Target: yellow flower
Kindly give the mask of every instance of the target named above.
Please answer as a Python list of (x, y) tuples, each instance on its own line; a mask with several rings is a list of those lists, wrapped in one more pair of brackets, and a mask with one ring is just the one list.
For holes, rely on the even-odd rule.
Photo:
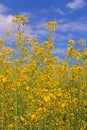
[(87, 48), (85, 48), (84, 51), (84, 59), (87, 59)]
[(10, 107), (9, 110), (12, 111), (15, 109), (12, 107)]
[(69, 55), (73, 54), (74, 50), (75, 49), (71, 46), (67, 48), (67, 54)]
[(20, 18), (22, 20), (25, 22), (29, 22), (27, 18), (25, 17), (27, 16), (21, 15)]
[(62, 96), (63, 93), (62, 92), (58, 92), (57, 96), (59, 97)]
[(0, 38), (0, 43), (4, 43), (4, 39)]
[(64, 108), (66, 105), (66, 103), (61, 103), (61, 107)]
[(77, 42), (83, 46), (86, 45), (86, 41), (84, 40), (79, 40), (79, 42)]
[(17, 86), (18, 88), (22, 85), (21, 84), (20, 82), (17, 82)]
[(78, 98), (74, 98), (72, 102), (75, 104), (79, 103), (78, 102)]
[(73, 40), (69, 40), (68, 43), (72, 45), (75, 45), (75, 41)]
[(34, 114), (32, 115), (31, 116), (32, 120), (33, 119), (37, 116)]
[(6, 30), (6, 31), (8, 35), (13, 33), (12, 32), (11, 30), (10, 30)]
[(29, 85), (28, 87), (27, 85), (26, 90), (29, 91), (30, 89)]
[(26, 121), (21, 115), (20, 119), (22, 122), (26, 122)]
[(46, 24), (47, 30), (48, 28), (49, 33), (52, 33), (52, 31), (55, 31), (57, 27), (57, 22), (55, 21), (51, 21), (53, 22), (49, 22)]
[(51, 99), (56, 100), (56, 96), (54, 94), (50, 93), (49, 94), (49, 95)]
[(45, 102), (50, 102), (50, 97), (48, 96), (44, 96), (43, 98)]
[(8, 126), (9, 130), (12, 130), (14, 125), (13, 124), (9, 124)]
[(4, 39), (0, 38), (0, 48), (3, 48), (4, 44)]
[(6, 83), (7, 82), (7, 78), (5, 76), (1, 75), (0, 76), (0, 80), (2, 83)]

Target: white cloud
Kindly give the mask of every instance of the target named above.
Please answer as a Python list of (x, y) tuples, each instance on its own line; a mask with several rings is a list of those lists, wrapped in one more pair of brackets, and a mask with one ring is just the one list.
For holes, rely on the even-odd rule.
[[(0, 37), (6, 39), (7, 39), (6, 36), (6, 30), (8, 30), (8, 29), (13, 31), (11, 32), (15, 32), (17, 29), (17, 25), (14, 23), (12, 23), (12, 20), (14, 16), (12, 14), (8, 14), (8, 15), (4, 13), (6, 12), (10, 9), (9, 8), (1, 4), (0, 5)], [(27, 25), (28, 28), (26, 28), (27, 32), (29, 32), (33, 33), (31, 34), (32, 36), (36, 36), (34, 33), (35, 33), (33, 29), (33, 27)], [(31, 13), (29, 12), (22, 12), (20, 13), (24, 15), (28, 18), (32, 17), (31, 16)], [(8, 40), (10, 37), (10, 40), (14, 40), (14, 36), (9, 37), (11, 36), (9, 36)], [(29, 31), (28, 30), (29, 28)]]
[(56, 48), (53, 50), (53, 54), (62, 54), (63, 55), (66, 50), (67, 49)]
[[(13, 33), (16, 29), (17, 31), (17, 25), (14, 23), (12, 23), (12, 18), (15, 17), (11, 14), (8, 14), (8, 15), (4, 13), (6, 12), (10, 9), (9, 8), (1, 4), (0, 5), (0, 37), (5, 39), (6, 37), (6, 30), (8, 29), (13, 31)], [(47, 32), (46, 28), (45, 27), (46, 20), (44, 19), (40, 19), (42, 20), (38, 22), (33, 25), (32, 24), (32, 23), (27, 24), (25, 32), (25, 34), (29, 36), (30, 37), (41, 38), (45, 36), (46, 36)], [(29, 12), (19, 12), (21, 13), (18, 15), (22, 15), (20, 14), (24, 15), (29, 19), (30, 17), (30, 19), (35, 18), (35, 15), (33, 15)], [(12, 40), (14, 40), (14, 37), (10, 37), (10, 36), (8, 37)]]
[(55, 12), (59, 14), (64, 15), (65, 13), (62, 9), (58, 8), (60, 9), (54, 9), (54, 13)]
[(29, 19), (37, 17), (36, 16), (34, 13), (33, 16), (31, 12), (20, 12), (19, 15), (24, 15)]
[[(30, 26), (29, 24), (26, 26), (25, 35), (29, 35), (27, 36), (32, 37), (40, 39), (45, 36), (47, 35), (47, 31), (45, 27), (45, 21), (41, 21), (43, 20), (40, 21), (33, 25), (30, 23)], [(11, 15), (0, 14), (0, 37), (6, 39), (6, 30), (9, 29), (13, 31), (14, 33), (15, 31), (16, 29), (17, 31), (17, 25), (14, 23), (12, 23), (12, 18), (15, 16)], [(9, 37), (11, 36), (9, 36), (8, 41), (10, 37), (11, 42), (12, 41), (14, 40), (14, 36)]]
[(28, 25), (26, 29), (25, 33), (31, 37), (40, 38), (41, 38), (47, 35), (47, 30), (45, 26), (46, 22), (45, 20), (42, 20), (33, 25)]
[(9, 29), (13, 30), (13, 29), (15, 26), (12, 22), (13, 15), (9, 14), (11, 15), (6, 15), (5, 12), (8, 12), (9, 8), (7, 6), (0, 4), (0, 37), (5, 38), (6, 38), (6, 30)]
[(67, 21), (67, 19), (63, 19), (65, 18), (61, 19), (58, 19), (58, 23), (61, 24), (59, 23), (63, 23)]
[[(70, 33), (69, 33), (65, 35), (60, 33), (61, 34), (56, 34), (55, 40), (56, 39), (58, 39), (57, 42), (58, 40), (58, 44), (59, 46), (65, 44), (61, 42), (66, 41), (67, 41), (73, 37), (74, 36)], [(61, 43), (61, 44), (60, 45), (60, 43)]]
[(87, 21), (75, 21), (73, 22), (68, 22), (64, 24), (60, 24), (59, 29), (60, 30), (64, 32), (71, 31), (72, 32), (73, 31), (78, 32), (76, 31), (83, 32), (87, 32)]
[(9, 10), (9, 8), (1, 4), (0, 5), (0, 13), (3, 13)]
[(7, 29), (14, 30), (15, 28), (15, 24), (13, 23), (12, 22), (13, 15), (8, 15), (0, 14), (0, 37), (5, 38), (6, 31)]
[[(64, 33), (62, 36), (62, 33), (60, 34), (59, 35), (56, 31), (55, 35), (55, 39), (59, 39), (59, 42), (66, 41), (67, 41), (73, 37), (70, 33), (71, 31), (71, 33), (74, 32), (87, 32), (87, 21), (86, 19), (82, 20), (84, 19), (80, 19), (77, 21), (69, 22), (65, 19), (59, 19), (58, 23), (59, 23), (58, 29), (61, 33), (62, 32), (66, 32), (65, 36)], [(37, 22), (36, 20), (35, 25), (33, 22), (33, 26), (31, 22), (30, 21), (28, 26), (28, 23), (26, 29), (25, 34), (28, 35), (30, 37), (34, 37), (41, 40), (44, 36), (44, 39), (47, 38), (48, 32), (47, 34), (47, 30), (45, 26), (45, 25), (47, 21), (47, 18), (44, 18), (40, 20)], [(15, 30), (17, 27), (15, 26), (17, 25), (11, 22), (13, 17), (13, 15), (12, 14), (8, 15), (4, 14), (5, 10), (6, 9), (3, 9), (3, 13), (0, 13), (0, 37), (3, 37), (4, 39), (6, 32), (7, 29)], [(22, 12), (22, 14), (24, 14), (31, 18), (31, 13), (29, 12)], [(8, 7), (4, 7), (7, 8), (8, 10)], [(56, 49), (55, 53), (57, 51)], [(61, 52), (60, 50), (59, 52)]]
[(47, 13), (49, 11), (44, 8), (42, 8), (40, 12), (43, 13)]
[(82, 8), (82, 7), (86, 6), (86, 4), (85, 0), (73, 0), (73, 1), (68, 3), (66, 6), (67, 7), (75, 10), (76, 9)]

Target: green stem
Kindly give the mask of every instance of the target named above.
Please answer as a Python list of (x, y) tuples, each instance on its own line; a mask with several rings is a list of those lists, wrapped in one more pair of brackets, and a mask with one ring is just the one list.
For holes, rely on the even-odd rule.
[(18, 105), (17, 100), (17, 87), (15, 87), (16, 91), (15, 89), (15, 105), (14, 103), (15, 107), (14, 105), (15, 109), (15, 130), (18, 130), (17, 125), (17, 119), (18, 121), (17, 116), (17, 103)]
[(2, 130), (4, 130), (4, 106), (5, 100), (4, 95), (5, 97), (5, 90), (4, 92), (5, 86), (3, 84), (2, 97), (3, 95), (2, 104)]

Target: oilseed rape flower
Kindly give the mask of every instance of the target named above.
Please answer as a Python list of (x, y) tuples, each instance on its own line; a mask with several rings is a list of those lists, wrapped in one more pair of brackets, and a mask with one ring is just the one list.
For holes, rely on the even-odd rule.
[(47, 29), (48, 29), (49, 33), (52, 33), (52, 31), (56, 31), (57, 26), (57, 22), (53, 21), (52, 22), (48, 22), (46, 25)]
[(67, 42), (71, 45), (75, 45), (75, 41), (74, 40), (70, 40)]
[(0, 82), (5, 83), (7, 82), (7, 78), (5, 76), (1, 75), (0, 76)]
[(4, 43), (4, 39), (0, 38), (0, 43)]
[(6, 30), (6, 32), (8, 35), (12, 34), (12, 31), (10, 30)]
[(15, 16), (12, 20), (12, 22), (19, 23), (17, 22), (23, 21), (25, 23), (29, 22), (28, 21), (28, 19), (23, 15), (17, 16), (19, 15), (15, 15)]
[(87, 59), (87, 48), (85, 48), (84, 51), (84, 59)]
[(4, 44), (4, 39), (0, 38), (0, 49), (3, 48)]
[(79, 42), (77, 42), (83, 46), (87, 45), (86, 44), (86, 41), (84, 40), (79, 40)]
[[(86, 42), (80, 40), (81, 48), (77, 49), (74, 47), (78, 44), (73, 40), (69, 40), (66, 52), (65, 59), (61, 59), (60, 57), (53, 55), (54, 43), (54, 39), (52, 36), (52, 32), (56, 30), (58, 24), (54, 21), (48, 22), (46, 25), (49, 33), (48, 40), (44, 40), (41, 44), (35, 37), (25, 36), (22, 24), (26, 24), (29, 20), (23, 15), (15, 15), (12, 21), (18, 26), (15, 36), (15, 47), (11, 47), (6, 44), (8, 42), (1, 38), (0, 39), (0, 130), (14, 130), (12, 129), (19, 130), (58, 130), (86, 130), (87, 122), (87, 51)], [(10, 32), (8, 29), (7, 33), (10, 34)]]

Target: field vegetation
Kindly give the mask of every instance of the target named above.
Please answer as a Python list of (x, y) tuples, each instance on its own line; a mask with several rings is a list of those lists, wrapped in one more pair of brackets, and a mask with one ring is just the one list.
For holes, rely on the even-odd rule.
[[(31, 38), (25, 35), (24, 32), (25, 26), (28, 20), (25, 16), (21, 15), (20, 16), (16, 15), (12, 20), (18, 27), (15, 33), (15, 47), (6, 47), (6, 41), (0, 37), (0, 130), (86, 130), (87, 128), (87, 49), (85, 40), (80, 40), (77, 44), (73, 39), (69, 40), (67, 45), (67, 49), (65, 53), (65, 59), (62, 59), (57, 56), (53, 56), (54, 42), (52, 35), (56, 30), (58, 24), (54, 21), (46, 23), (46, 27), (48, 30), (48, 40), (44, 41), (40, 44), (36, 38)], [(11, 30), (7, 30), (7, 36), (14, 35)], [(75, 45), (79, 45), (79, 49), (75, 49)]]

